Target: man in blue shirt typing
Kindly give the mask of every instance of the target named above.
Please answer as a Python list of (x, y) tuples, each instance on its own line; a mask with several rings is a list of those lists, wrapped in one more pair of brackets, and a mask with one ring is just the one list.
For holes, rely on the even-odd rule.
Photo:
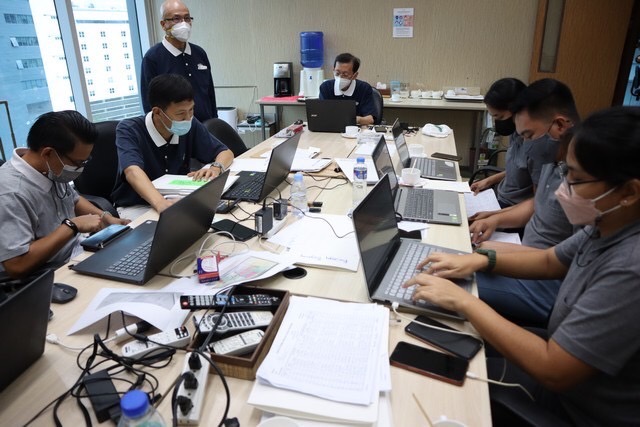
[[(210, 179), (217, 176), (229, 167), (233, 160), (233, 153), (221, 142), (208, 132), (202, 123), (194, 118), (194, 91), (188, 80), (180, 75), (172, 74), (165, 74), (154, 78), (149, 85), (149, 102), (152, 110), (145, 116), (122, 120), (116, 130), (116, 142), (119, 164), (117, 181), (112, 197), (122, 217), (132, 219), (147, 210), (149, 205), (160, 213), (174, 202), (166, 199), (153, 186), (152, 181), (165, 174), (189, 175), (196, 179)], [(211, 165), (190, 173), (190, 159), (195, 159), (202, 163), (211, 163)]]
[(344, 99), (356, 101), (356, 121), (358, 125), (372, 125), (378, 117), (374, 117), (375, 107), (372, 87), (366, 82), (357, 79), (360, 62), (358, 58), (349, 53), (342, 53), (335, 58), (334, 65), (334, 71), (335, 79), (326, 81), (321, 84), (319, 98), (322, 99)]

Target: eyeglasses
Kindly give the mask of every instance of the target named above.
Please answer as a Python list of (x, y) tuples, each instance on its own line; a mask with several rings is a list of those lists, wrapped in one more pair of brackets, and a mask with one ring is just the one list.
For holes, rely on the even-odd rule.
[(592, 183), (604, 181), (601, 179), (596, 179), (580, 181), (568, 181), (567, 177), (569, 172), (569, 168), (565, 162), (559, 162), (558, 165), (559, 173), (562, 179), (566, 182), (570, 196), (572, 193), (572, 186), (577, 185)]
[(176, 24), (183, 22), (190, 23), (192, 22), (194, 18), (188, 15), (183, 17), (179, 16), (176, 16), (172, 18), (165, 18), (164, 21), (167, 22), (172, 22)]
[(76, 171), (81, 169), (85, 167), (91, 160), (92, 159), (91, 155), (85, 160), (79, 162), (74, 160), (63, 154), (62, 157), (63, 157), (70, 161), (75, 168)]
[(337, 77), (348, 79), (351, 79), (353, 76), (353, 74), (349, 72), (344, 72), (334, 71), (334, 76)]

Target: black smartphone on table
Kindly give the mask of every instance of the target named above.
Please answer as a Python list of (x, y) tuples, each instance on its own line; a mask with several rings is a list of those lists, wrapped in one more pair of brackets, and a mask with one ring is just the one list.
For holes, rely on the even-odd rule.
[(257, 235), (259, 233), (252, 229), (231, 220), (227, 219), (223, 219), (213, 223), (212, 228), (216, 231), (223, 231), (228, 232), (234, 236), (235, 240), (243, 242)]
[(459, 386), (463, 385), (468, 368), (469, 362), (464, 359), (418, 346), (400, 340), (390, 356), (390, 364), (413, 372)]
[[(411, 322), (405, 328), (406, 333), (426, 343), (430, 344), (443, 351), (455, 356), (468, 360), (474, 357), (483, 346), (482, 341), (471, 336), (450, 332), (443, 331), (427, 327), (415, 322)], [(415, 320), (422, 323), (449, 330), (455, 331), (456, 330), (444, 324), (425, 316), (418, 316)]]
[(443, 153), (437, 152), (435, 152), (430, 155), (430, 157), (440, 159), (454, 161), (458, 161), (463, 160), (461, 156)]

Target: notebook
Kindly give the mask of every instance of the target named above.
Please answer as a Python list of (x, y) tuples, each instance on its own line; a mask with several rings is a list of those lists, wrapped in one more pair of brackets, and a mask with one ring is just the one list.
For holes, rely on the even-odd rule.
[(307, 126), (310, 131), (317, 132), (323, 132), (340, 133), (345, 132), (345, 126), (356, 125), (356, 101), (343, 99), (332, 100), (320, 99), (308, 99), (306, 102)]
[(461, 225), (462, 219), (458, 193), (450, 191), (418, 188), (400, 187), (385, 141), (381, 139), (373, 150), (372, 157), (378, 176), (389, 175), (389, 183), (394, 200), (395, 211), (399, 213), (404, 220), (452, 225)]
[(221, 196), (226, 200), (242, 200), (256, 202), (260, 202), (283, 182), (290, 172), (297, 148), (301, 133), (297, 133), (275, 147), (272, 151), (266, 172), (247, 171), (238, 172), (239, 180)]
[(0, 334), (5, 342), (2, 360), (0, 364), (0, 392), (4, 389), (42, 355), (45, 347), (45, 339), (49, 317), (49, 311), (54, 275), (53, 270), (46, 270), (33, 278), (22, 280), (12, 280), (6, 279), (1, 281), (0, 302)]
[(178, 201), (159, 214), (159, 221), (146, 221), (121, 237), (113, 243), (79, 263), (70, 267), (79, 273), (119, 281), (141, 285), (145, 283), (205, 234), (210, 227), (219, 200), (229, 173), (227, 171)]
[[(423, 243), (417, 240), (401, 238), (393, 206), (393, 196), (390, 188), (389, 175), (385, 175), (354, 210), (352, 216), (370, 300), (386, 303), (398, 302), (401, 307), (411, 312), (430, 315), (434, 314), (455, 319), (463, 319), (459, 314), (423, 301), (413, 302), (411, 298), (415, 287), (402, 288), (402, 284), (416, 273), (415, 268), (431, 251), (451, 253), (461, 252)], [(471, 291), (472, 281), (469, 279), (456, 282), (466, 290)]]
[(395, 137), (395, 143), (401, 163), (404, 168), (414, 167), (420, 169), (422, 177), (431, 179), (435, 179), (453, 181), (457, 181), (457, 175), (455, 166), (455, 162), (446, 160), (422, 157), (418, 157), (411, 159), (404, 135), (401, 133)]

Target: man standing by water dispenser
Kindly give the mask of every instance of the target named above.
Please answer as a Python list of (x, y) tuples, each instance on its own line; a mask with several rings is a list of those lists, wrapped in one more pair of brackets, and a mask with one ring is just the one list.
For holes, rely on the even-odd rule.
[(356, 101), (356, 121), (358, 125), (371, 125), (379, 118), (374, 117), (375, 107), (372, 87), (366, 82), (357, 79), (360, 63), (360, 59), (349, 53), (341, 53), (335, 58), (334, 65), (334, 73), (335, 79), (324, 81), (320, 87), (320, 99), (344, 99)]
[(206, 53), (201, 47), (188, 42), (191, 32), (191, 26), (194, 19), (190, 14), (188, 7), (181, 0), (165, 0), (160, 7), (161, 19), (160, 23), (165, 33), (164, 39), (146, 52), (142, 61), (140, 89), (144, 112), (147, 113), (152, 109), (148, 99), (148, 89), (150, 81), (155, 77), (162, 74), (179, 74), (188, 79), (194, 90), (195, 111), (194, 116), (201, 122), (218, 117), (214, 85), (211, 72), (211, 66)]

